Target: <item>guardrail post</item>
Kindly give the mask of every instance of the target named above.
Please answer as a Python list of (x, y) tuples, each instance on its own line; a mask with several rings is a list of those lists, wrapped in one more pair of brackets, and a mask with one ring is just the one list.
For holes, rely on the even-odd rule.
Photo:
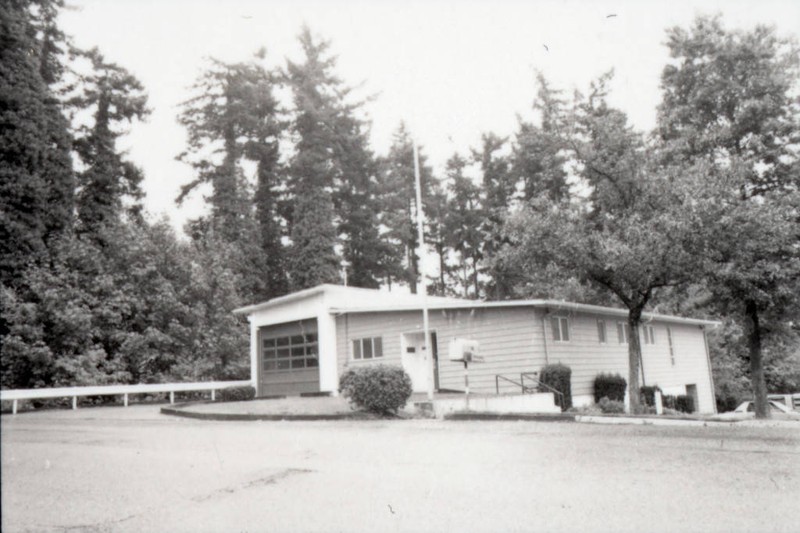
[(123, 396), (124, 403), (124, 407), (128, 407), (128, 399), (129, 401), (128, 395), (126, 392)]
[(211, 400), (212, 402), (215, 401), (215, 389), (212, 389), (211, 392)]
[(77, 396), (73, 396), (72, 399), (72, 409), (75, 410), (77, 409)]
[(14, 399), (12, 403), (12, 414), (15, 415), (17, 414), (18, 404), (18, 400)]
[(170, 391), (170, 404), (174, 404), (174, 391)]

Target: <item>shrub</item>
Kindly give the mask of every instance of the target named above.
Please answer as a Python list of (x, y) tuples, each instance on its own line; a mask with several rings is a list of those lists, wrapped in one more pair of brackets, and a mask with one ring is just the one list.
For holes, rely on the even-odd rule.
[(741, 404), (743, 400), (739, 396), (729, 393), (716, 393), (716, 400), (717, 412), (721, 413), (733, 411)]
[(624, 402), (615, 400), (611, 400), (607, 397), (603, 397), (597, 404), (600, 409), (602, 413), (611, 414), (615, 414), (624, 413), (625, 409)]
[(662, 395), (662, 402), (664, 409), (676, 410), (677, 397), (674, 395)]
[(401, 367), (385, 365), (377, 365), (360, 367), (347, 370), (340, 378), (340, 384), (339, 391), (352, 403), (362, 409), (381, 415), (387, 415), (394, 414), (406, 404), (412, 393), (412, 386), (410, 378)]
[(642, 386), (640, 389), (640, 393), (641, 399), (645, 406), (655, 407), (655, 392), (657, 391), (661, 392), (660, 386), (656, 385), (651, 386)]
[(594, 381), (594, 394), (595, 402), (598, 403), (604, 397), (614, 401), (624, 402), (627, 383), (625, 379), (619, 374), (614, 375), (602, 373), (597, 375)]
[(242, 387), (238, 387), (223, 389), (219, 390), (216, 396), (220, 401), (243, 401), (255, 399), (255, 388), (250, 386), (244, 386)]
[(695, 411), (695, 406), (693, 397), (689, 395), (678, 395), (676, 398), (675, 408), (679, 411), (686, 413), (691, 413)]
[(547, 392), (551, 392), (550, 388), (559, 392), (564, 396), (555, 395), (557, 403), (560, 403), (561, 411), (565, 411), (572, 407), (571, 386), (571, 371), (570, 367), (560, 364), (550, 364), (543, 367), (540, 373), (540, 383), (547, 386), (540, 386), (540, 391)]

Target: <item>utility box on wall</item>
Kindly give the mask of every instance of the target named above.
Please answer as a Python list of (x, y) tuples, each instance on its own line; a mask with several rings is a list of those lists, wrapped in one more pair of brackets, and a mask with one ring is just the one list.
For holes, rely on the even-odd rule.
[(449, 361), (470, 362), (477, 361), (483, 359), (478, 355), (479, 343), (477, 340), (454, 338), (449, 342)]

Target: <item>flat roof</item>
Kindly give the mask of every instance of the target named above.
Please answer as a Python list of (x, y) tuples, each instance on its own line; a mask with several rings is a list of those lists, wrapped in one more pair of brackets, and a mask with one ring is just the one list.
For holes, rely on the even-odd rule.
[[(382, 306), (421, 306), (423, 300), (427, 299), (429, 305), (452, 304), (469, 302), (469, 300), (448, 297), (432, 296), (423, 297), (422, 295), (383, 291), (375, 289), (328, 284), (323, 284), (278, 297), (259, 303), (232, 310), (234, 314), (249, 314), (279, 306), (284, 304), (309, 298), (321, 294), (328, 294), (334, 297), (346, 300), (348, 296), (369, 296), (373, 299), (382, 299), (386, 301)], [(345, 308), (341, 303), (339, 308)], [(357, 303), (349, 307), (356, 307)]]
[[(427, 306), (429, 310), (468, 309), (487, 308), (516, 307), (551, 308), (557, 311), (576, 311), (627, 318), (628, 314), (627, 309), (609, 307), (552, 300), (534, 299), (532, 300), (485, 301), (463, 301), (448, 303), (439, 303), (431, 302)], [(351, 308), (329, 308), (330, 312), (340, 314), (367, 313), (376, 313), (398, 311), (422, 311), (422, 305), (415, 304), (413, 305), (385, 305)], [(644, 312), (641, 317), (645, 321), (657, 320), (661, 321), (693, 325), (717, 327), (722, 322), (712, 320), (689, 318), (654, 313)]]
[[(597, 314), (622, 318), (627, 318), (628, 313), (627, 309), (569, 302), (557, 300), (537, 299), (494, 301), (486, 301), (470, 300), (446, 297), (394, 293), (371, 289), (328, 284), (323, 284), (256, 304), (235, 309), (234, 314), (249, 314), (307, 298), (320, 294), (327, 293), (334, 297), (326, 309), (329, 313), (342, 314), (378, 313), (402, 311), (421, 311), (425, 305), (431, 310), (531, 307), (556, 311), (572, 311)], [(715, 327), (719, 326), (721, 322), (713, 320), (689, 318), (645, 312), (641, 315), (644, 321), (656, 320), (675, 323)], [(357, 298), (349, 305), (347, 296), (361, 296), (370, 295), (374, 297), (370, 301), (383, 302), (375, 305), (360, 305), (364, 298)]]

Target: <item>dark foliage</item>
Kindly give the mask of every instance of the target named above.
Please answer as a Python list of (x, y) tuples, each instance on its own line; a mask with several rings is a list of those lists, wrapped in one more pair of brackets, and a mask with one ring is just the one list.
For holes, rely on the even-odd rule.
[(652, 386), (642, 386), (640, 389), (640, 395), (643, 402), (645, 406), (655, 407), (655, 395), (656, 391), (662, 392), (660, 388), (657, 384)]
[(604, 397), (617, 401), (624, 402), (627, 383), (625, 379), (619, 374), (614, 375), (610, 374), (601, 373), (594, 379), (594, 394), (595, 402), (598, 403)]
[(255, 387), (250, 386), (229, 388), (218, 391), (216, 397), (221, 401), (229, 402), (236, 401), (244, 401), (253, 400), (255, 397)]
[(695, 410), (695, 405), (694, 398), (689, 395), (677, 395), (675, 402), (675, 409), (682, 412), (687, 413), (693, 413)]
[(603, 413), (610, 414), (620, 414), (625, 412), (624, 402), (615, 400), (611, 400), (607, 397), (602, 397), (597, 404)]
[[(540, 373), (540, 382), (560, 392), (563, 396), (556, 395), (556, 402), (559, 403), (563, 412), (572, 407), (571, 382), (571, 368), (560, 363), (547, 365), (543, 367)], [(544, 393), (550, 390), (544, 387), (539, 387)]]
[(375, 365), (349, 369), (340, 378), (340, 392), (359, 408), (381, 415), (393, 415), (406, 404), (411, 395), (412, 389), (410, 378), (401, 367), (385, 365)]

